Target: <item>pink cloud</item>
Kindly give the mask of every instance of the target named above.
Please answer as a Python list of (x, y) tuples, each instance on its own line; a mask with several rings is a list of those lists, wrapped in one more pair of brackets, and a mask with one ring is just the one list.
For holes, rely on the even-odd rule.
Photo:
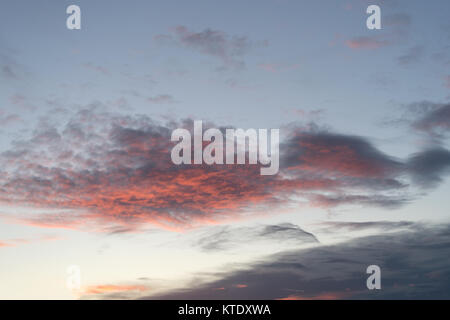
[(445, 82), (444, 83), (445, 87), (450, 89), (450, 75), (449, 75), (445, 77), (444, 80)]
[(150, 289), (146, 286), (138, 285), (112, 285), (106, 284), (108, 285), (101, 285), (89, 286), (81, 290), (82, 294), (86, 295), (107, 294), (119, 293), (128, 292), (144, 292)]
[(376, 49), (389, 45), (389, 41), (381, 39), (377, 37), (357, 37), (346, 41), (346, 45), (350, 48), (353, 49)]

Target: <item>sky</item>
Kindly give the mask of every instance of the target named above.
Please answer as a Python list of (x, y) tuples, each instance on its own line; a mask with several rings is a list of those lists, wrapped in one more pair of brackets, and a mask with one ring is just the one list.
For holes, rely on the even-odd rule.
[[(450, 181), (450, 44), (449, 1), (301, 0), (202, 1), (15, 0), (1, 2), (0, 18), (0, 299), (450, 299), (450, 277)], [(175, 165), (171, 160), (171, 133), (178, 128), (191, 129), (195, 120), (202, 120), (206, 128), (280, 129), (278, 175), (260, 176), (260, 165)], [(380, 266), (382, 289), (370, 291), (366, 286), (367, 266)], [(68, 30), (66, 8), (72, 4), (81, 8), (81, 30)], [(378, 5), (381, 10), (381, 30), (367, 29), (367, 6)]]

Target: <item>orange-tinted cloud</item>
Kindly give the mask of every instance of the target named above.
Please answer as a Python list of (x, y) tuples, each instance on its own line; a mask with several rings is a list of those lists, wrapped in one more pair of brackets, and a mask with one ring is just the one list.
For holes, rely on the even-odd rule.
[(389, 43), (387, 40), (381, 39), (377, 37), (358, 37), (346, 41), (346, 44), (349, 48), (354, 49), (376, 49), (389, 45)]
[(53, 236), (48, 235), (37, 238), (31, 239), (29, 239), (19, 238), (0, 241), (0, 248), (3, 247), (17, 247), (15, 246), (30, 244), (38, 242), (47, 241), (53, 241), (60, 240), (61, 238), (57, 236)]
[(12, 245), (8, 243), (3, 241), (0, 241), (0, 247), (9, 247)]
[[(169, 140), (172, 130), (179, 127), (191, 128), (192, 121), (174, 122), (159, 124), (144, 116), (134, 117), (85, 110), (79, 112), (62, 127), (41, 126), (31, 139), (15, 142), (14, 147), (0, 155), (0, 202), (7, 205), (17, 205), (56, 211), (60, 213), (19, 217), (23, 223), (50, 228), (95, 229), (134, 230), (147, 224), (174, 230), (202, 224), (214, 224), (222, 221), (246, 216), (263, 208), (279, 208), (293, 203), (293, 196), (301, 197), (314, 206), (321, 198), (320, 205), (335, 205), (350, 202), (351, 196), (346, 193), (357, 187), (358, 194), (368, 197), (370, 201), (363, 201), (353, 198), (359, 204), (385, 204), (373, 197), (380, 186), (385, 191), (402, 186), (395, 178), (400, 173), (401, 164), (379, 151), (363, 138), (326, 133), (292, 132), (289, 138), (281, 147), (281, 173), (275, 176), (260, 176), (260, 165), (174, 165), (170, 158), (170, 151), (174, 144)], [(324, 192), (347, 197), (339, 200), (323, 201)]]
[(144, 292), (150, 289), (146, 286), (138, 285), (111, 285), (107, 284), (109, 285), (102, 285), (90, 286), (83, 289), (82, 292), (84, 295), (107, 294), (119, 293), (135, 291), (133, 292)]

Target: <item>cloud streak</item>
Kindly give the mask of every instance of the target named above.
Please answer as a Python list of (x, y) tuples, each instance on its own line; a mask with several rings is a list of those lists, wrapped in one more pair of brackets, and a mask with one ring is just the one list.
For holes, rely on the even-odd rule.
[(247, 244), (261, 243), (269, 241), (272, 242), (277, 242), (285, 244), (290, 243), (297, 246), (308, 244), (316, 244), (320, 242), (318, 240), (313, 234), (306, 231), (296, 225), (289, 223), (282, 223), (284, 224), (270, 225), (262, 225), (254, 227), (234, 227), (227, 226), (219, 227), (208, 232), (196, 241), (195, 245), (207, 252), (222, 251), (237, 247), (237, 246), (241, 247)]
[(222, 62), (224, 67), (240, 68), (244, 67), (243, 56), (249, 52), (249, 50), (255, 47), (255, 43), (251, 42), (246, 36), (231, 36), (220, 30), (206, 29), (198, 32), (190, 30), (185, 26), (178, 26), (172, 29), (172, 33), (168, 35), (159, 35), (155, 37), (156, 40), (163, 43), (172, 42), (198, 52), (218, 59)]

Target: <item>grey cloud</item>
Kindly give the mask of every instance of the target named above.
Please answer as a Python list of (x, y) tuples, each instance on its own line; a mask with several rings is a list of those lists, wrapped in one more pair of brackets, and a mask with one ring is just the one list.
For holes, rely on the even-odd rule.
[(311, 233), (305, 231), (298, 226), (290, 223), (285, 223), (277, 225), (269, 225), (264, 227), (259, 234), (259, 236), (267, 238), (282, 239), (292, 239), (299, 240), (307, 242), (318, 242), (318, 239)]
[(149, 97), (148, 100), (149, 102), (158, 104), (167, 103), (173, 103), (175, 102), (174, 98), (170, 95), (166, 94), (162, 94), (153, 97)]
[(409, 108), (417, 118), (412, 122), (412, 127), (417, 130), (424, 132), (436, 138), (441, 138), (447, 134), (450, 130), (450, 104), (442, 104), (425, 101), (420, 103), (416, 103), (409, 106)]
[(354, 37), (346, 41), (347, 46), (352, 49), (376, 49), (397, 44), (403, 42), (408, 34), (408, 28), (411, 23), (411, 19), (409, 15), (402, 13), (398, 13), (396, 14), (388, 15), (381, 19), (383, 28), (380, 33), (373, 35), (366, 36), (368, 35)]
[(435, 148), (414, 154), (410, 159), (408, 163), (409, 170), (411, 173), (415, 182), (422, 187), (434, 187), (442, 181), (444, 176), (450, 173), (450, 151), (440, 148)]
[(14, 52), (10, 50), (6, 50), (5, 48), (0, 48), (0, 77), (10, 81), (18, 80), (22, 80), (29, 75), (29, 71), (14, 58)]
[(2, 71), (1, 73), (5, 78), (10, 79), (16, 79), (17, 77), (16, 73), (13, 71), (11, 66), (5, 65), (6, 66), (2, 66), (1, 71)]
[(317, 205), (327, 207), (335, 207), (347, 204), (350, 205), (358, 205), (369, 207), (380, 207), (386, 209), (396, 209), (411, 201), (411, 199), (406, 196), (389, 196), (376, 194), (370, 195), (355, 195), (340, 194), (331, 196), (325, 195), (318, 195), (314, 197), (312, 201), (316, 203)]
[(303, 131), (294, 129), (294, 134), (290, 137), (279, 147), (282, 151), (281, 166), (285, 171), (302, 175), (321, 176), (331, 179), (339, 186), (346, 186), (345, 190), (337, 187), (335, 193), (310, 193), (309, 197), (313, 203), (322, 206), (335, 206), (347, 204), (355, 204), (367, 206), (377, 206), (393, 208), (406, 204), (410, 197), (406, 193), (406, 184), (403, 178), (405, 167), (403, 161), (393, 158), (377, 149), (369, 140), (363, 137), (338, 134), (321, 130)]
[(388, 15), (383, 18), (383, 24), (390, 27), (393, 26), (398, 26), (405, 27), (410, 25), (412, 21), (411, 17), (407, 14), (403, 13), (398, 13), (394, 14)]
[(419, 62), (420, 60), (423, 56), (424, 52), (424, 47), (422, 46), (415, 46), (405, 51), (407, 52), (396, 59), (399, 64), (404, 66)]
[(206, 29), (199, 32), (192, 31), (184, 26), (177, 26), (173, 31), (173, 35), (159, 35), (155, 38), (161, 42), (169, 42), (173, 41), (186, 47), (204, 54), (220, 59), (225, 67), (242, 68), (244, 65), (243, 56), (256, 45), (244, 36), (231, 36), (220, 30)]
[(270, 241), (291, 242), (298, 245), (316, 243), (320, 242), (313, 234), (306, 231), (296, 225), (289, 223), (282, 223), (282, 224), (248, 227), (233, 228), (228, 226), (221, 227), (201, 237), (195, 244), (205, 251), (220, 251), (229, 249), (237, 246), (264, 241)]
[(335, 221), (331, 221), (322, 223), (320, 224), (325, 227), (329, 232), (336, 231), (340, 231), (344, 230), (349, 231), (360, 231), (370, 229), (377, 229), (385, 231), (408, 228), (413, 228), (417, 226), (417, 223), (409, 221), (376, 221), (354, 222)]
[[(431, 226), (399, 232), (355, 239), (348, 242), (329, 246), (321, 246), (310, 249), (286, 252), (274, 255), (261, 262), (246, 266), (242, 266), (217, 274), (219, 280), (203, 283), (193, 287), (175, 290), (156, 296), (145, 296), (141, 299), (278, 299), (283, 298), (312, 299), (450, 299), (450, 284), (448, 280), (450, 276), (450, 225)], [(382, 290), (369, 291), (366, 287), (366, 267), (376, 264), (381, 267)], [(236, 288), (235, 284), (245, 284), (246, 288)], [(224, 288), (224, 290), (214, 290), (217, 288)]]

